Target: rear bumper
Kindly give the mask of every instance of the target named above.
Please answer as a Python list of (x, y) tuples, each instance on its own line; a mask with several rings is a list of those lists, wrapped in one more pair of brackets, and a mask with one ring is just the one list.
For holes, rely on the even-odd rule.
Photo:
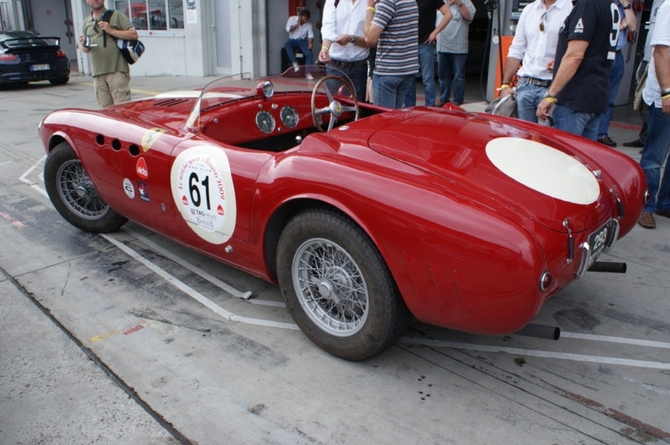
[(52, 71), (40, 73), (36, 72), (30, 73), (6, 73), (0, 74), (0, 84), (5, 84), (29, 82), (46, 81), (54, 79), (60, 79), (69, 77), (70, 73), (69, 69), (67, 70)]

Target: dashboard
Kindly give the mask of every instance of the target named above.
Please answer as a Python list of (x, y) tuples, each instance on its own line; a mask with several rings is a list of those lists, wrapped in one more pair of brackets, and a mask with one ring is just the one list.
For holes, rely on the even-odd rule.
[[(233, 145), (247, 146), (257, 140), (289, 135), (294, 137), (302, 132), (308, 133), (315, 130), (311, 112), (311, 93), (292, 93), (284, 95), (277, 94), (269, 99), (254, 98), (246, 99), (215, 109), (207, 111), (201, 118), (203, 125), (203, 134), (220, 142)], [(325, 95), (317, 98), (317, 106), (322, 107), (326, 106), (328, 102)]]

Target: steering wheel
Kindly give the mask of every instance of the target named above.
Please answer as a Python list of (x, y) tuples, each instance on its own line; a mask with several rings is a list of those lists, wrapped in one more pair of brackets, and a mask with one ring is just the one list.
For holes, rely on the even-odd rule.
[[(359, 103), (356, 97), (355, 89), (349, 80), (335, 75), (327, 75), (318, 80), (313, 90), (311, 98), (311, 112), (314, 124), (319, 132), (331, 131), (339, 117), (346, 112), (355, 112), (354, 120), (359, 120)], [(331, 91), (336, 83), (343, 84), (334, 92), (341, 93), (347, 88), (351, 93), (353, 101), (353, 105), (346, 106), (336, 99)], [(319, 90), (322, 85), (329, 102), (326, 107), (320, 108), (316, 108), (316, 99), (319, 94)], [(321, 116), (328, 113), (330, 116), (327, 131), (321, 125)]]

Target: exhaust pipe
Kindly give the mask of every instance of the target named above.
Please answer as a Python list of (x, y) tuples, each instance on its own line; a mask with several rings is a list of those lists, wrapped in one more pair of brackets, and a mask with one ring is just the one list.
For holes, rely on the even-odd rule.
[(551, 340), (559, 340), (561, 331), (559, 327), (555, 326), (542, 325), (536, 324), (528, 324), (523, 328), (512, 335), (519, 335), (539, 338)]
[(627, 269), (627, 264), (623, 262), (607, 262), (597, 261), (587, 270), (593, 272), (599, 272), (622, 273), (626, 273)]

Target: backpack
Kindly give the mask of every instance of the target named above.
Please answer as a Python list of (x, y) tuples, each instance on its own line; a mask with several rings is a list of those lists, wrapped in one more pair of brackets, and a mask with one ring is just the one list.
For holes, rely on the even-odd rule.
[[(118, 39), (113, 36), (111, 36), (117, 45), (122, 55), (128, 64), (134, 64), (141, 56), (145, 50), (144, 44), (138, 40), (128, 40)], [(106, 10), (102, 16), (101, 21), (109, 22), (115, 11), (113, 10)], [(104, 42), (106, 47), (106, 32)]]

